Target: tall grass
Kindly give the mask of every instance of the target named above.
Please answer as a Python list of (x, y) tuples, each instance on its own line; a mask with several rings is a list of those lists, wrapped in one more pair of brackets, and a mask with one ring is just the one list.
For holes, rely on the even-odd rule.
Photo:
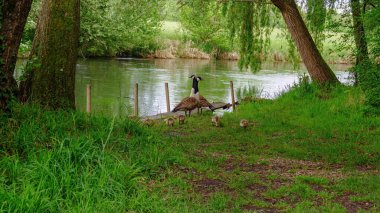
[(83, 113), (59, 111), (46, 111), (37, 107), (29, 106), (15, 106), (11, 114), (0, 114), (0, 212), (55, 212), (59, 211), (88, 212), (124, 212), (136, 206), (135, 202), (140, 193), (145, 193), (138, 182), (156, 174), (170, 163), (176, 160), (175, 155), (169, 147), (154, 134), (135, 121), (129, 120), (112, 119), (100, 116), (88, 116)]

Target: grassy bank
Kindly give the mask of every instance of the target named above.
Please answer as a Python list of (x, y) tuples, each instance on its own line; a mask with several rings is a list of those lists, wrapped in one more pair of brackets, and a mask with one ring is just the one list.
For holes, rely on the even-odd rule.
[[(363, 112), (364, 97), (359, 88), (342, 87), (322, 90), (310, 85), (301, 85), (292, 89), (275, 100), (265, 100), (249, 98), (233, 113), (223, 115), (221, 127), (211, 126), (211, 114), (207, 113), (187, 119), (185, 124), (169, 127), (159, 122), (150, 128), (130, 119), (115, 119), (72, 112), (60, 112), (47, 111), (34, 107), (21, 106), (15, 107), (11, 115), (1, 115), (0, 120), (0, 201), (0, 211), (56, 211), (107, 212), (111, 211), (164, 212), (241, 212), (246, 211), (333, 212), (380, 211), (380, 118), (376, 116), (366, 116)], [(246, 129), (239, 128), (239, 119), (248, 119), (252, 124)]]
[[(236, 113), (226, 114), (222, 119), (222, 127), (217, 128), (211, 125), (210, 114), (191, 118), (182, 126), (178, 125), (173, 128), (163, 127), (155, 127), (184, 154), (184, 160), (172, 167), (157, 181), (150, 183), (154, 196), (163, 198), (166, 203), (163, 208), (170, 212), (182, 211), (219, 212), (265, 211), (316, 212), (355, 212), (361, 210), (380, 211), (380, 142), (379, 117), (369, 117), (362, 115), (363, 95), (359, 89), (340, 87), (331, 91), (317, 89), (312, 86), (303, 85), (283, 95), (277, 100), (254, 100), (239, 107)], [(246, 129), (239, 128), (239, 120), (245, 118), (253, 123)], [(156, 207), (160, 204), (150, 203)]]

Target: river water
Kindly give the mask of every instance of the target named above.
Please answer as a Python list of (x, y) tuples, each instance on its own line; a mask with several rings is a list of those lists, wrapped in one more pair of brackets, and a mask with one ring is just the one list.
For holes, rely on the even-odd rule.
[[(200, 93), (211, 102), (230, 102), (230, 81), (234, 81), (235, 92), (238, 97), (243, 91), (252, 92), (253, 87), (259, 96), (267, 98), (274, 98), (298, 81), (298, 77), (306, 73), (306, 69), (301, 65), (300, 69), (295, 71), (291, 64), (285, 63), (274, 64), (270, 63), (263, 64), (262, 69), (256, 73), (248, 71), (240, 71), (236, 61), (201, 60), (179, 59), (89, 59), (78, 61), (76, 76), (76, 101), (77, 109), (85, 112), (86, 100), (86, 84), (92, 84), (92, 110), (96, 113), (102, 113), (110, 115), (128, 115), (133, 113), (134, 99), (134, 84), (139, 83), (139, 115), (144, 116), (166, 112), (165, 82), (169, 82), (169, 89), (171, 109), (185, 97), (190, 94), (191, 82), (190, 75), (196, 74), (202, 77), (199, 87)], [(342, 83), (348, 83), (347, 65), (330, 65)]]

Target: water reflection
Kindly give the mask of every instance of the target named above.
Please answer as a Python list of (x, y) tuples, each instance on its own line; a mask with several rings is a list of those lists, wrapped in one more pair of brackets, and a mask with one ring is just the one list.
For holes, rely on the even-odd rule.
[[(139, 105), (140, 115), (152, 115), (166, 111), (166, 103), (164, 85), (165, 81), (169, 83), (170, 99), (172, 108), (183, 98), (189, 95), (191, 86), (191, 82), (188, 77), (192, 74), (195, 73), (203, 77), (203, 81), (200, 84), (200, 92), (210, 101), (221, 101), (230, 102), (229, 85), (229, 80), (234, 81), (235, 91), (255, 87), (261, 91), (261, 96), (268, 98), (273, 98), (289, 86), (294, 84), (297, 80), (299, 76), (307, 71), (302, 65), (299, 71), (294, 71), (292, 65), (286, 63), (274, 64), (264, 64), (261, 71), (254, 74), (248, 71), (239, 71), (236, 61), (180, 60), (182, 59), (164, 60), (124, 59), (116, 59), (110, 60), (106, 60), (80, 60), (77, 66), (76, 87), (76, 103), (79, 110), (85, 111), (85, 87), (89, 82), (92, 86), (92, 96), (93, 110), (96, 112), (119, 115), (131, 114), (133, 111), (133, 103), (134, 83), (139, 82)], [(348, 66), (331, 66), (342, 81), (346, 83), (348, 74), (345, 70), (347, 70)]]

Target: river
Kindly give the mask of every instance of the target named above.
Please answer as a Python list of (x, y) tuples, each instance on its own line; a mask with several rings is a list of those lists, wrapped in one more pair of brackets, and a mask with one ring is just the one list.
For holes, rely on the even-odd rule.
[[(139, 83), (139, 111), (141, 116), (151, 115), (166, 112), (165, 82), (169, 83), (170, 104), (172, 109), (182, 99), (190, 94), (191, 84), (190, 74), (196, 74), (202, 77), (199, 87), (200, 93), (211, 102), (230, 102), (230, 81), (234, 81), (235, 92), (238, 97), (244, 91), (252, 91), (252, 87), (260, 97), (269, 98), (274, 98), (285, 91), (297, 81), (299, 76), (307, 72), (303, 65), (296, 72), (290, 63), (265, 63), (260, 71), (253, 73), (249, 71), (240, 71), (236, 61), (175, 59), (89, 59), (78, 61), (76, 76), (76, 105), (79, 110), (85, 111), (86, 99), (86, 84), (92, 84), (92, 112), (113, 115), (128, 115), (133, 113), (134, 84)], [(351, 66), (345, 65), (330, 65), (340, 80), (345, 83), (349, 82), (347, 69)]]

